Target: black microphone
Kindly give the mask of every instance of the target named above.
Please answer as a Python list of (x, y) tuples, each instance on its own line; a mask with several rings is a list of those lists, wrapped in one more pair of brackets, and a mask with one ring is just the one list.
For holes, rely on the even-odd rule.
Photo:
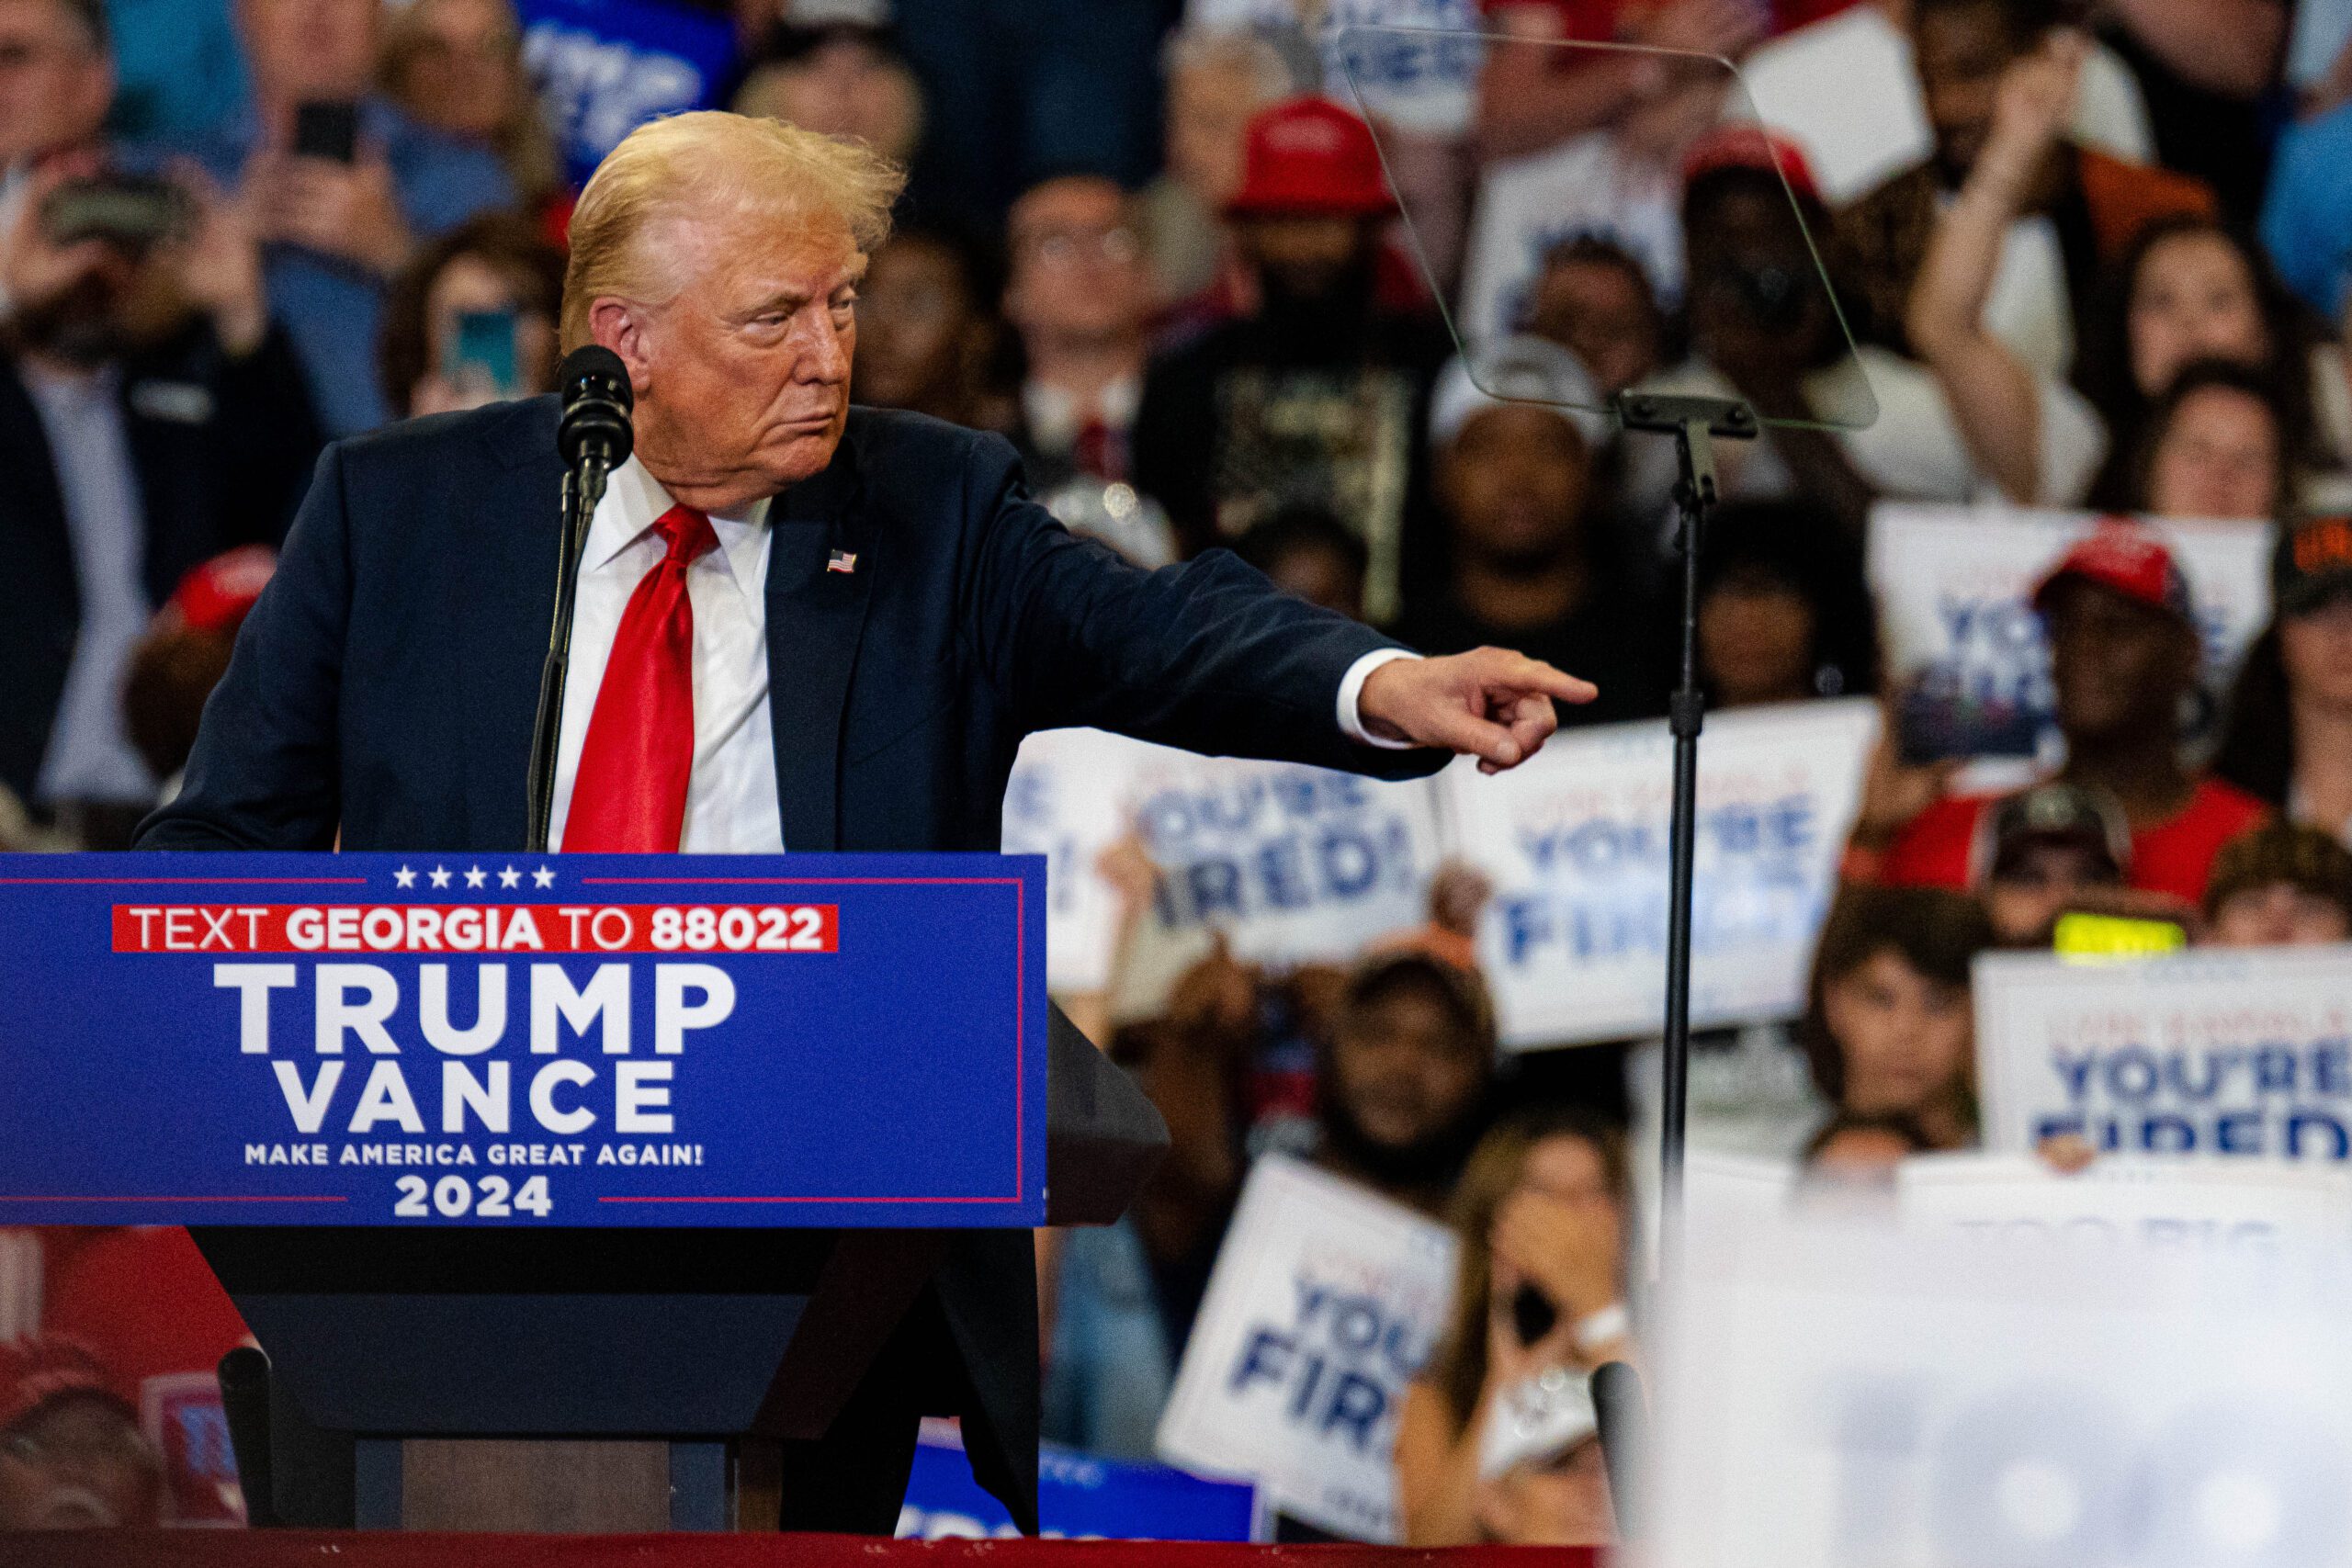
[(628, 460), (633, 448), (633, 391), (625, 365), (613, 351), (588, 344), (568, 355), (558, 370), (557, 389), (561, 405), (556, 445), (566, 466), (557, 564), (558, 577), (548, 653), (543, 668), (529, 770), (526, 782), (526, 853), (548, 852), (552, 800), (575, 600), (579, 554), (611, 472)]
[(229, 1431), (234, 1465), (246, 1505), (247, 1523), (254, 1528), (273, 1528), (281, 1524), (274, 1486), (269, 1403), (271, 1366), (265, 1353), (253, 1346), (241, 1346), (227, 1352), (218, 1364), (216, 1374)]
[(579, 480), (584, 496), (592, 488), (601, 493), (603, 477), (627, 461), (633, 448), (633, 390), (626, 367), (613, 351), (591, 343), (571, 352), (559, 367), (557, 386), (563, 405), (557, 435), (559, 452)]
[(1647, 1418), (1641, 1381), (1636, 1370), (1623, 1361), (1611, 1361), (1593, 1370), (1590, 1385), (1619, 1540), (1636, 1540), (1638, 1470), (1646, 1438)]

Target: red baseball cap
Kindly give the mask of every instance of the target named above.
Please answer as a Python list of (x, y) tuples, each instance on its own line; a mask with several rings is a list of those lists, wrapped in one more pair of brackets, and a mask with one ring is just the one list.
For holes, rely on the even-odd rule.
[(215, 557), (190, 570), (182, 579), (164, 608), (191, 629), (233, 635), (274, 573), (277, 557), (268, 547), (256, 544), (240, 547)]
[(1227, 215), (1381, 216), (1396, 210), (1396, 203), (1385, 181), (1375, 140), (1364, 120), (1327, 98), (1308, 95), (1269, 107), (1251, 119), (1246, 130), (1243, 186), (1225, 206)]
[(76, 1340), (54, 1336), (0, 1342), (0, 1432), (13, 1427), (55, 1400), (70, 1395), (95, 1395), (121, 1404), (120, 1397), (110, 1389), (101, 1363), (88, 1348)]
[(1699, 139), (1685, 154), (1682, 172), (1685, 186), (1705, 175), (1729, 167), (1780, 172), (1795, 196), (1817, 206), (1826, 207), (1818, 181), (1802, 147), (1792, 140), (1752, 124), (1736, 123), (1718, 126)]
[(2132, 600), (2171, 614), (2193, 626), (2195, 620), (2188, 586), (2172, 554), (2152, 530), (2125, 519), (2104, 519), (2095, 531), (2075, 543), (2035, 587), (2031, 602), (2036, 611), (2045, 611), (2047, 599), (2062, 580), (2077, 579), (2093, 582)]

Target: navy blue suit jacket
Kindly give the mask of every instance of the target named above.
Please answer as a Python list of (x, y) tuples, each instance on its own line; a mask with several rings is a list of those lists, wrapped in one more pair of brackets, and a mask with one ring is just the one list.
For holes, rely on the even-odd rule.
[[(831, 467), (777, 498), (766, 590), (772, 715), (785, 844), (793, 852), (996, 850), (1006, 777), (1023, 736), (1040, 728), (1091, 725), (1175, 746), (1399, 776), (1433, 773), (1443, 753), (1374, 750), (1347, 739), (1337, 724), (1336, 694), (1351, 664), (1388, 641), (1360, 625), (1284, 596), (1227, 552), (1148, 573), (1067, 532), (1028, 497), (1008, 443), (916, 415), (855, 408)], [(330, 446), (288, 540), (279, 570), (244, 624), (227, 675), (209, 705), (181, 795), (141, 828), (141, 848), (327, 849), (507, 853), (526, 839), (525, 779), (554, 597), (560, 483), (552, 398), (411, 423)], [(936, 1288), (978, 1406), (963, 1412), (976, 1472), (1034, 1529), (1037, 1393), (1035, 1278), (1025, 1233), (961, 1232)], [(854, 572), (825, 570), (833, 550), (854, 553)]]

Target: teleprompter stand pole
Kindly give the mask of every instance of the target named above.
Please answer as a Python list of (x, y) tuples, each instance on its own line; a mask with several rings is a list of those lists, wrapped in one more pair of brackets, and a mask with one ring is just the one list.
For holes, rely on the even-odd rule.
[(1679, 678), (1668, 709), (1674, 752), (1670, 840), (1671, 879), (1661, 1096), (1661, 1260), (1670, 1259), (1680, 1227), (1690, 1040), (1690, 964), (1698, 747), (1705, 709), (1696, 668), (1700, 568), (1707, 513), (1718, 496), (1712, 439), (1753, 439), (1759, 423), (1747, 403), (1732, 399), (1657, 395), (1631, 390), (1618, 394), (1614, 406), (1623, 428), (1672, 434), (1677, 442), (1681, 474), (1675, 493), (1680, 519), (1676, 541), (1681, 567)]

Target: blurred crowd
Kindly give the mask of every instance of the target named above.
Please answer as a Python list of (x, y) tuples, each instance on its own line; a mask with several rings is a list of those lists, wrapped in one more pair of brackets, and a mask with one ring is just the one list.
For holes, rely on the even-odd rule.
[[(1884, 697), (1863, 543), (1880, 501), (2007, 504), (2112, 513), (2039, 585), (2064, 762), (2021, 791), (1964, 793), (1956, 759), (1914, 755), (1892, 727), (1871, 768), (1802, 1020), (1702, 1039), (1699, 1119), (1756, 1120), (1755, 1062), (1787, 1064), (1770, 1137), (1827, 1182), (1873, 1183), (1904, 1156), (1975, 1141), (1970, 963), (1991, 948), (2045, 948), (2070, 914), (2156, 922), (2212, 943), (2345, 942), (2352, 930), (2352, 373), (2341, 347), (2352, 258), (2352, 3), (2330, 0), (734, 0), (735, 62), (708, 100), (867, 141), (910, 165), (910, 192), (860, 290), (854, 397), (1003, 434), (1056, 515), (1146, 566), (1230, 547), (1285, 590), (1439, 653), (1507, 644), (1600, 683), (1568, 725), (1662, 716), (1673, 674), (1674, 453), (1606, 412), (1628, 388), (1743, 397), (1773, 428), (1724, 447), (1699, 604), (1699, 678), (1714, 708)], [(515, 0), (0, 0), (0, 517), (15, 566), (0, 590), (0, 846), (116, 849), (168, 791), (323, 444), (386, 423), (545, 391), (553, 372), (571, 164), (540, 100)], [(1612, 1515), (1589, 1420), (1534, 1421), (1550, 1438), (1497, 1450), (1498, 1424), (1635, 1344), (1635, 1171), (1651, 1058), (1638, 1044), (1504, 1054), (1474, 955), (1479, 879), (1451, 867), (1430, 888), (1430, 920), (1342, 966), (1271, 972), (1218, 949), (1184, 970), (1149, 1018), (1082, 1017), (1166, 1114), (1174, 1152), (1120, 1226), (1040, 1237), (1049, 1435), (1098, 1451), (1145, 1456), (1251, 1160), (1281, 1150), (1455, 1228), (1461, 1261), (1451, 1321), (1403, 1409), (1395, 1456), (1412, 1541), (1603, 1540)], [(0, 1526), (235, 1518), (235, 1482), (209, 1369), (242, 1329), (177, 1232), (0, 1232)], [(2209, 755), (2187, 745), (2206, 655), (2187, 580), (2143, 517), (2255, 520), (2274, 538), (2274, 617), (2244, 661)], [(1153, 871), (1114, 867), (1139, 913)], [(1712, 58), (1741, 60), (1757, 102)]]

